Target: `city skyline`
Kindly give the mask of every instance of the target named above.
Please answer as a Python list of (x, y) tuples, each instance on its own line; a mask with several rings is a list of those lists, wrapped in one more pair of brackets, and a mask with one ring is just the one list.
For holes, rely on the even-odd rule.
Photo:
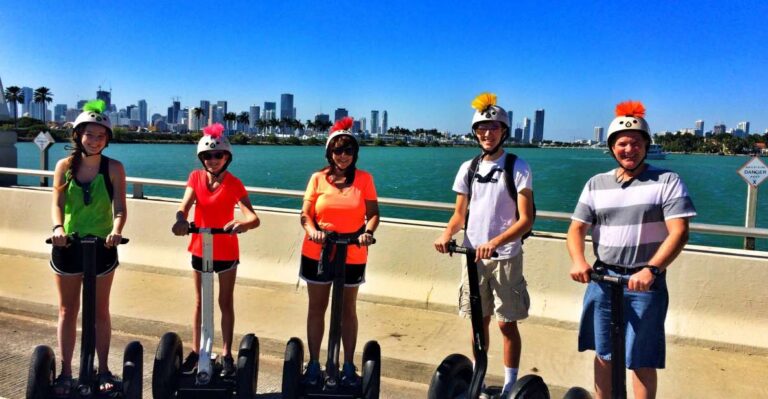
[[(497, 93), (500, 105), (514, 112), (513, 129), (524, 118), (534, 119), (536, 109), (546, 109), (544, 140), (567, 140), (591, 137), (593, 126), (608, 126), (616, 103), (630, 98), (644, 101), (652, 132), (692, 129), (696, 120), (710, 121), (709, 126), (723, 122), (729, 128), (749, 120), (752, 133), (762, 133), (768, 126), (765, 96), (768, 78), (762, 70), (768, 58), (768, 35), (762, 27), (768, 7), (764, 2), (748, 1), (735, 4), (703, 4), (691, 1), (633, 4), (633, 8), (592, 4), (564, 8), (563, 4), (499, 3), (489, 15), (461, 2), (405, 4), (361, 4), (350, 2), (335, 7), (307, 2), (284, 4), (256, 4), (234, 1), (229, 7), (212, 7), (195, 2), (175, 10), (172, 17), (159, 13), (147, 13), (154, 3), (108, 4), (98, 10), (84, 10), (76, 3), (6, 3), (0, 21), (0, 73), (4, 86), (50, 87), (54, 94), (53, 104), (73, 105), (90, 98), (98, 87), (112, 91), (112, 101), (122, 108), (146, 99), (149, 114), (163, 114), (179, 96), (183, 107), (194, 107), (202, 99), (227, 99), (230, 109), (248, 113), (250, 106), (279, 101), (282, 93), (293, 93), (297, 119), (304, 120), (342, 108), (361, 119), (374, 110), (386, 110), (397, 119), (390, 126), (437, 129), (457, 134), (469, 132), (472, 98), (484, 90)], [(375, 14), (391, 28), (372, 28), (360, 18), (347, 18), (343, 24), (333, 23), (340, 15), (354, 15), (365, 12)], [(378, 56), (365, 57), (372, 43)], [(189, 23), (200, 27), (200, 33), (189, 32)], [(40, 28), (28, 29), (29, 20), (35, 20)], [(66, 32), (67, 40), (57, 40), (59, 32)], [(736, 19), (738, 24), (711, 24)], [(202, 44), (194, 53), (189, 42)]]

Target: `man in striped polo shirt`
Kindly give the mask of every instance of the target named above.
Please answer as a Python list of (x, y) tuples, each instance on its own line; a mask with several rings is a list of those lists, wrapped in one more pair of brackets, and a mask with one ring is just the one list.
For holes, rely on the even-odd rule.
[(585, 294), (579, 334), (579, 351), (595, 350), (595, 388), (598, 398), (607, 398), (611, 395), (610, 288), (590, 281), (591, 266), (585, 259), (585, 235), (591, 227), (596, 264), (605, 265), (609, 274), (629, 276), (628, 290), (625, 294), (626, 367), (632, 370), (635, 398), (655, 398), (657, 387), (657, 370), (665, 367), (664, 323), (669, 302), (666, 284), (666, 269), (680, 253), (688, 239), (689, 220), (696, 212), (685, 185), (677, 174), (645, 163), (645, 158), (651, 141), (649, 127), (644, 118), (645, 109), (641, 103), (629, 101), (616, 106), (616, 117), (610, 125), (607, 139), (610, 152), (618, 164), (617, 168), (594, 176), (586, 183), (574, 212), (568, 234), (567, 245), (573, 264), (569, 273), (574, 282), (589, 283)]

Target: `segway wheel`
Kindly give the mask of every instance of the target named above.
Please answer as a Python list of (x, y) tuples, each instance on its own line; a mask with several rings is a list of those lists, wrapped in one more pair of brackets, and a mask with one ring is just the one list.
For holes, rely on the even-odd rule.
[(259, 345), (258, 338), (253, 334), (248, 334), (243, 337), (239, 348), (237, 360), (237, 386), (236, 399), (252, 398), (256, 394), (257, 390), (259, 361)]
[(123, 366), (123, 397), (126, 399), (141, 399), (143, 390), (143, 347), (139, 341), (132, 341), (127, 345), (124, 353)]
[(300, 392), (301, 374), (303, 359), (303, 343), (299, 338), (293, 337), (288, 342), (286, 348), (284, 360), (282, 384), (282, 398), (287, 399), (295, 399), (299, 397)]
[(153, 366), (152, 381), (152, 388), (153, 398), (157, 399), (164, 398), (170, 398), (174, 396), (179, 382), (182, 359), (183, 344), (180, 338), (176, 333), (168, 332), (161, 339), (156, 352)]
[(592, 395), (585, 389), (580, 387), (571, 387), (566, 393), (562, 399), (592, 399)]
[(362, 382), (363, 399), (379, 399), (380, 383), (381, 359), (381, 352), (380, 345), (375, 341), (370, 341), (365, 344), (363, 355)]
[(548, 388), (543, 379), (537, 375), (527, 375), (518, 379), (512, 387), (507, 397), (509, 399), (550, 399)]
[(465, 356), (460, 354), (452, 354), (445, 358), (436, 370), (431, 380), (428, 395), (428, 399), (462, 398), (467, 397), (473, 372), (472, 362)]
[(51, 394), (51, 389), (55, 376), (55, 355), (52, 349), (48, 346), (40, 345), (35, 348), (33, 352), (28, 374), (26, 397), (28, 399), (43, 399), (48, 398)]

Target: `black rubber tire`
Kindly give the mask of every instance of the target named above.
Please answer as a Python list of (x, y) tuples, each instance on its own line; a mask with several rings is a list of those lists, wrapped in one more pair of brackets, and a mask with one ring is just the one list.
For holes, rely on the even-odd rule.
[(380, 345), (375, 341), (368, 341), (364, 348), (362, 362), (363, 362), (362, 371), (362, 393), (364, 399), (378, 399), (380, 390), (381, 355)]
[(179, 382), (182, 359), (183, 344), (179, 336), (173, 332), (167, 332), (161, 339), (156, 352), (153, 366), (152, 381), (152, 391), (154, 399), (165, 399), (172, 398), (175, 394)]
[(143, 347), (139, 341), (131, 341), (126, 347), (124, 352), (123, 367), (123, 399), (141, 399), (143, 391)]
[(250, 333), (243, 337), (239, 348), (237, 360), (236, 389), (236, 398), (241, 399), (251, 399), (257, 392), (259, 362), (259, 340), (254, 334)]
[(548, 388), (544, 381), (540, 376), (531, 374), (519, 378), (513, 385), (507, 398), (508, 399), (550, 399)]
[(445, 358), (438, 367), (433, 375), (429, 388), (428, 395), (428, 399), (437, 399), (460, 398), (468, 396), (469, 386), (472, 378), (473, 370), (472, 362), (465, 356), (461, 354), (452, 354)]
[(288, 341), (285, 352), (282, 381), (282, 399), (294, 399), (298, 398), (301, 391), (301, 377), (303, 361), (303, 343), (299, 338), (293, 337)]
[(39, 345), (34, 349), (28, 373), (26, 396), (27, 399), (44, 399), (50, 397), (52, 393), (51, 388), (56, 375), (55, 356), (54, 352), (50, 347), (43, 345)]
[(592, 395), (585, 389), (580, 387), (571, 387), (566, 393), (562, 399), (593, 399)]

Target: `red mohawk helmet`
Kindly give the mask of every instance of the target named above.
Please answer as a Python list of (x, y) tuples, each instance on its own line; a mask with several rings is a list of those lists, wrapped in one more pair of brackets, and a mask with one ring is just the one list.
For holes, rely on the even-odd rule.
[(348, 135), (354, 140), (355, 144), (358, 144), (356, 138), (351, 131), (353, 124), (353, 119), (350, 117), (345, 117), (335, 122), (335, 123), (331, 129), (331, 133), (328, 138), (326, 144), (326, 150), (328, 149), (330, 144), (333, 139), (342, 135)]

